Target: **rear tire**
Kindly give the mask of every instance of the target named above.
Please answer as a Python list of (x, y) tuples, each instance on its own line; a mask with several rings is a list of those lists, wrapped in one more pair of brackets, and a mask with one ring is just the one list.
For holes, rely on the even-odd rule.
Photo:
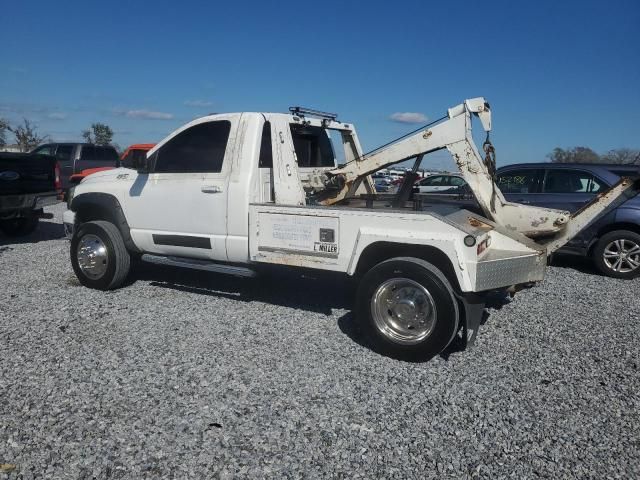
[(430, 359), (441, 352), (450, 344), (458, 330), (460, 321), (460, 314), (452, 286), (443, 273), (430, 263), (420, 259), (408, 257), (398, 257), (381, 262), (366, 273), (362, 279), (358, 288), (356, 303), (356, 318), (374, 350), (385, 355), (411, 361), (422, 361)]
[(106, 221), (90, 221), (80, 225), (72, 238), (70, 248), (70, 255), (73, 268), (76, 275), (81, 284), (89, 288), (101, 290), (108, 290), (117, 288), (123, 284), (127, 277), (130, 270), (131, 262), (130, 255), (126, 248), (122, 237), (116, 226)]
[(598, 241), (593, 251), (595, 265), (601, 273), (609, 277), (625, 279), (632, 279), (640, 275), (640, 235), (632, 231), (624, 230), (616, 230), (603, 235)]
[(0, 220), (0, 229), (7, 237), (16, 237), (25, 236), (35, 231), (39, 223), (39, 218), (33, 214), (29, 214), (28, 216), (22, 217), (18, 217), (4, 220)]

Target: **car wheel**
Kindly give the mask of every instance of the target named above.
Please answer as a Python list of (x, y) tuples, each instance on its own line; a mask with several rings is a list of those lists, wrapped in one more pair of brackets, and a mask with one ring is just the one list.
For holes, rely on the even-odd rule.
[(39, 218), (32, 214), (24, 217), (18, 217), (4, 220), (0, 220), (0, 230), (6, 235), (10, 237), (18, 237), (27, 235), (33, 232), (37, 227), (39, 223)]
[(431, 264), (423, 260), (409, 257), (399, 257), (382, 262), (374, 267), (364, 275), (358, 288), (356, 303), (356, 318), (374, 350), (389, 356), (412, 361), (427, 360), (438, 354), (450, 344), (458, 330), (459, 320), (459, 309), (450, 284), (441, 271)]
[(622, 230), (617, 230), (603, 235), (598, 241), (594, 249), (594, 260), (597, 267), (604, 275), (616, 278), (629, 279), (637, 277), (640, 273), (640, 235), (632, 231)]
[(106, 290), (118, 288), (126, 279), (130, 269), (131, 259), (120, 233), (116, 226), (106, 221), (90, 221), (79, 226), (71, 240), (70, 255), (74, 272), (82, 285), (93, 289)]

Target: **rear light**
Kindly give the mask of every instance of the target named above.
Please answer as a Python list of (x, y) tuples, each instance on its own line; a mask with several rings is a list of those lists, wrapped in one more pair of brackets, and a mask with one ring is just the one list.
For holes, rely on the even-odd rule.
[(491, 237), (487, 236), (484, 240), (477, 245), (477, 255), (479, 255), (487, 249), (491, 244)]
[(62, 190), (62, 186), (60, 174), (60, 166), (58, 162), (55, 163), (54, 174), (55, 178), (54, 179), (54, 186), (55, 190), (60, 192)]

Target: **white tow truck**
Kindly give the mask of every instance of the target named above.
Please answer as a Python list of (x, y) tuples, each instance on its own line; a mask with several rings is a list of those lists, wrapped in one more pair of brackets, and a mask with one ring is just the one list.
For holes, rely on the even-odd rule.
[[(71, 238), (70, 254), (73, 268), (80, 282), (87, 287), (106, 290), (122, 286), (135, 258), (154, 263), (250, 277), (266, 267), (286, 267), (330, 271), (358, 278), (356, 316), (374, 349), (393, 356), (417, 359), (429, 358), (445, 349), (457, 335), (468, 344), (475, 338), (488, 291), (517, 288), (543, 279), (548, 254), (556, 250), (605, 209), (636, 187), (626, 178), (573, 217), (567, 212), (506, 202), (493, 179), (495, 164), (488, 133), (491, 129), (491, 110), (483, 98), (473, 98), (448, 110), (443, 118), (367, 154), (363, 154), (354, 127), (331, 114), (300, 108), (291, 109), (290, 113), (239, 113), (211, 115), (192, 121), (171, 134), (148, 153), (145, 165), (138, 171), (123, 168), (92, 174), (70, 192), (64, 221)], [(484, 215), (458, 209), (432, 208), (410, 198), (413, 179), (425, 154), (447, 148), (476, 197)], [(415, 159), (413, 169), (396, 195), (376, 195), (370, 174), (407, 159)], [(472, 139), (472, 121), (476, 116), (487, 134), (482, 156)], [(344, 148), (345, 164), (337, 165), (332, 138)]]

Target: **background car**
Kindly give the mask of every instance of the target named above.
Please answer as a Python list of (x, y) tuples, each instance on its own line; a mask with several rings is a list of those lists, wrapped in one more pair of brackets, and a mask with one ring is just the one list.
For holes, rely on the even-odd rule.
[(79, 174), (84, 170), (105, 167), (109, 167), (114, 168), (118, 166), (120, 161), (116, 149), (112, 146), (102, 146), (85, 143), (49, 143), (40, 146), (33, 150), (33, 154), (42, 154), (55, 156), (60, 166), (60, 179), (63, 191), (67, 189), (73, 184), (70, 179), (72, 175)]
[[(631, 177), (640, 175), (640, 166), (631, 166), (591, 164), (532, 163), (506, 166), (499, 169), (497, 175), (497, 182), (506, 199), (513, 202), (567, 210), (573, 213), (590, 201), (599, 193), (613, 185), (622, 177)], [(591, 257), (599, 270), (606, 275), (619, 278), (632, 278), (640, 275), (640, 196), (635, 196), (598, 219), (591, 225), (584, 229), (560, 251)]]
[(141, 166), (142, 162), (146, 157), (147, 152), (155, 146), (154, 142), (149, 144), (134, 144), (128, 147), (124, 152), (121, 157), (121, 165), (126, 168), (137, 169)]
[(420, 180), (414, 185), (413, 190), (414, 193), (430, 193), (448, 190), (456, 187), (460, 187), (466, 184), (465, 180), (460, 175), (452, 174), (435, 174)]
[(376, 191), (376, 192), (383, 193), (388, 192), (392, 189), (392, 184), (391, 180), (387, 178), (383, 178), (379, 177), (380, 178), (374, 178), (374, 183)]
[[(133, 169), (137, 169), (142, 165), (142, 161), (146, 158), (146, 153), (153, 148), (156, 144), (134, 144), (127, 148), (120, 158), (120, 166)], [(78, 173), (72, 175), (69, 180), (69, 183), (74, 185), (79, 183), (87, 176), (98, 172), (116, 168), (114, 165), (109, 167), (101, 167), (85, 169)]]
[[(601, 192), (609, 188), (623, 177), (640, 176), (640, 166), (629, 165), (538, 163), (507, 165), (498, 169), (496, 181), (507, 201), (576, 212)], [(630, 279), (640, 275), (640, 196), (635, 196), (603, 215), (573, 238), (560, 252), (590, 257), (600, 272), (611, 277)], [(452, 205), (480, 213), (480, 207), (463, 178), (453, 175), (434, 175), (419, 182), (414, 188), (413, 200), (421, 203), (422, 208), (437, 205)], [(453, 179), (457, 186), (443, 186)], [(423, 193), (418, 193), (418, 188), (422, 189)]]

